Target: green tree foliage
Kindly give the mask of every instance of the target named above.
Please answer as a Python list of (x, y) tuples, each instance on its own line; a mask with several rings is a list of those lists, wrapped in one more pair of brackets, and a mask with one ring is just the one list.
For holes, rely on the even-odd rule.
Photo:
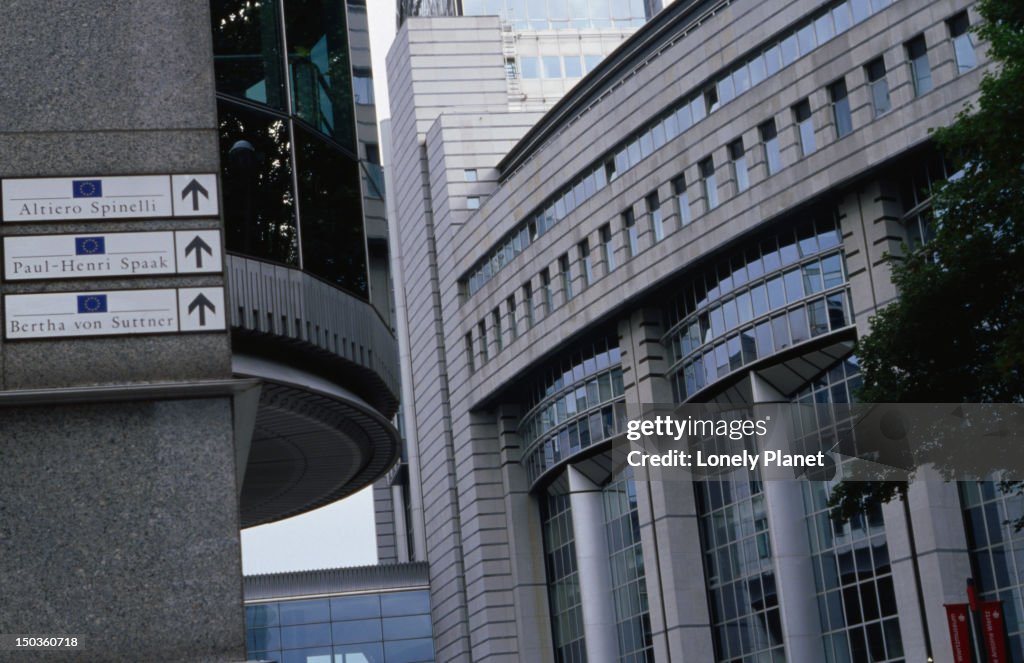
[[(857, 344), (865, 383), (859, 397), (864, 402), (1024, 402), (1024, 155), (1024, 3), (1019, 0), (982, 0), (977, 7), (983, 18), (974, 33), (986, 43), (994, 68), (982, 78), (979, 103), (962, 111), (953, 125), (933, 131), (933, 137), (950, 162), (961, 170), (933, 196), (934, 239), (901, 258), (891, 258), (892, 275), (901, 297), (873, 318), (871, 333)], [(833, 517), (845, 521), (863, 507), (904, 495), (905, 483), (840, 483), (830, 498)]]

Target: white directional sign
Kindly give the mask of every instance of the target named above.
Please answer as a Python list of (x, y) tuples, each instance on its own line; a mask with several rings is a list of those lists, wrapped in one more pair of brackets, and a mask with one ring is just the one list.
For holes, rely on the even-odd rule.
[(194, 175), (95, 176), (55, 178), (6, 179), (2, 183), (2, 205), (4, 222), (62, 221), (96, 219), (130, 219), (215, 216), (219, 213), (217, 178), (216, 174), (198, 174)]
[(180, 325), (181, 331), (201, 331), (226, 329), (226, 313), (224, 299), (224, 289), (220, 287), (208, 287), (204, 288), (183, 288), (179, 289), (178, 301)]
[(198, 331), (220, 331), (226, 329), (223, 287), (205, 288), (129, 290), (11, 295), (5, 296), (5, 335), (8, 340), (23, 339), (94, 336), (158, 334)]
[(4, 273), (7, 281), (119, 276), (133, 276), (180, 273), (219, 273), (222, 269), (220, 233), (215, 230), (130, 233), (89, 233), (61, 235), (10, 236), (4, 238)]
[(201, 216), (216, 216), (219, 210), (217, 184), (217, 176), (213, 174), (194, 174), (190, 175), (172, 175), (172, 190), (174, 194), (174, 216), (178, 217)]

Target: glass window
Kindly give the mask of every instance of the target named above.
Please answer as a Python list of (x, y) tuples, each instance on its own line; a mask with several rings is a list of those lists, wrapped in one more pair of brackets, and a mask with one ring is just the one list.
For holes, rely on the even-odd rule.
[(478, 181), (478, 173), (476, 169), (464, 169), (464, 181), (469, 182), (474, 182)]
[(384, 618), (382, 621), (383, 629), (384, 640), (394, 640), (427, 637), (431, 637), (432, 633), (430, 616), (428, 614), (420, 615)]
[(793, 62), (798, 58), (799, 54), (796, 34), (791, 34), (783, 40), (781, 44), (782, 60), (782, 65), (787, 66)]
[(700, 163), (699, 168), (701, 175), (706, 203), (708, 210), (715, 208), (719, 203), (718, 190), (713, 159), (709, 156)]
[(754, 57), (749, 63), (750, 77), (751, 87), (758, 84), (767, 77), (766, 64), (764, 55), (761, 54)]
[(213, 34), (214, 68), (218, 92), (260, 103), (279, 109), (285, 109), (283, 60), (280, 45), (280, 26), (276, 3), (262, 3), (247, 5), (243, 8), (235, 0), (213, 0), (210, 5)]
[(562, 77), (561, 66), (561, 59), (557, 56), (542, 56), (541, 58), (543, 66), (543, 74), (545, 78), (553, 79)]
[(652, 226), (655, 242), (661, 241), (665, 234), (664, 230), (663, 217), (658, 193), (656, 191), (646, 196), (646, 203)]
[(603, 58), (603, 56), (599, 55), (595, 55), (585, 54), (583, 58), (586, 69), (588, 73), (596, 68)]
[[(279, 623), (278, 616), (278, 603), (271, 603), (269, 604), (247, 606), (245, 619), (247, 627), (260, 627), (275, 626)], [(266, 647), (270, 649), (275, 647)]]
[(294, 114), (355, 152), (352, 84), (345, 5), (331, 0), (287, 0), (284, 4), (285, 28)]
[(673, 179), (672, 184), (673, 192), (676, 198), (681, 225), (686, 227), (691, 221), (691, 217), (685, 179), (684, 175), (680, 175)]
[(629, 252), (629, 257), (633, 257), (639, 253), (638, 238), (638, 231), (636, 227), (635, 217), (633, 213), (632, 209), (628, 209), (622, 213), (623, 226), (627, 237), (627, 245)]
[(271, 628), (249, 628), (246, 632), (246, 644), (247, 650), (253, 651), (279, 649), (281, 646), (281, 639), (280, 628), (275, 627)]
[(866, 65), (866, 71), (872, 98), (872, 102), (874, 113), (876, 117), (889, 111), (891, 106), (884, 62), (883, 58), (877, 58)]
[(852, 18), (848, 2), (843, 2), (832, 9), (832, 18), (834, 22), (836, 34), (841, 34), (850, 28), (852, 24)]
[(852, 119), (850, 105), (844, 78), (840, 79), (828, 87), (832, 106), (834, 120), (838, 137), (841, 138), (852, 132)]
[(813, 23), (809, 23), (798, 30), (797, 37), (801, 56), (808, 54), (812, 50), (816, 47), (816, 43), (814, 27)]
[(329, 601), (325, 599), (314, 599), (316, 600), (288, 601), (279, 603), (280, 623), (284, 625), (306, 624), (330, 621)]
[(781, 48), (781, 44), (775, 44), (769, 48), (764, 52), (764, 56), (766, 68), (766, 72), (768, 76), (775, 75), (783, 66), (782, 61)]
[(467, 199), (467, 209), (472, 210), (476, 210), (480, 208), (480, 196), (468, 196)]
[(577, 248), (582, 268), (584, 280), (584, 287), (589, 287), (594, 281), (593, 263), (588, 240), (585, 239), (577, 245)]
[(793, 107), (794, 118), (797, 124), (802, 153), (805, 157), (816, 150), (816, 144), (813, 123), (809, 101), (805, 99)]
[(536, 79), (540, 78), (540, 67), (538, 58), (531, 56), (520, 56), (520, 72), (523, 79)]
[(858, 23), (864, 20), (870, 15), (871, 11), (867, 0), (850, 0), (850, 4), (852, 11), (854, 23)]
[(583, 73), (580, 57), (577, 55), (573, 55), (569, 56), (563, 56), (563, 60), (565, 75), (568, 78), (577, 78), (582, 77)]
[(974, 68), (977, 64), (976, 52), (969, 29), (970, 27), (967, 12), (960, 12), (949, 20), (947, 24), (954, 47), (954, 51), (959, 74), (962, 74)]
[(218, 110), (226, 241), (230, 251), (292, 266), (298, 266), (297, 224), (295, 219), (288, 123), (275, 117), (219, 99)]
[(366, 252), (361, 211), (361, 198), (357, 163), (320, 137), (296, 125), (296, 158), (299, 204), (301, 212), (301, 232), (304, 269), (362, 298), (366, 298), (368, 293)]
[(909, 41), (905, 46), (910, 67), (915, 96), (920, 96), (930, 91), (933, 87), (930, 67), (927, 55), (927, 46), (922, 34)]
[(426, 615), (430, 613), (430, 593), (425, 590), (422, 591), (395, 591), (381, 594), (381, 614), (385, 617), (399, 617), (405, 615)]
[(330, 601), (331, 616), (332, 620), (337, 621), (370, 618), (380, 616), (380, 600), (378, 595), (366, 595), (364, 596), (353, 596), (333, 598)]
[(817, 42), (818, 44), (822, 44), (831, 39), (835, 33), (832, 21), (832, 14), (829, 12), (818, 17), (814, 22), (814, 26)]
[(745, 191), (749, 186), (749, 178), (742, 138), (731, 142), (728, 148), (730, 157), (732, 163), (737, 190), (739, 192)]
[(764, 156), (768, 175), (772, 175), (778, 172), (781, 168), (781, 159), (778, 138), (774, 120), (770, 120), (760, 125), (759, 131), (764, 151)]
[(434, 657), (432, 638), (403, 640), (384, 642), (385, 660), (389, 663), (415, 663), (423, 661), (432, 661)]
[(342, 644), (378, 641), (382, 639), (382, 632), (381, 619), (371, 619), (344, 621), (336, 621), (331, 624), (331, 631), (334, 644)]
[(600, 230), (603, 254), (606, 267), (608, 273), (612, 272), (616, 268), (614, 253), (614, 248), (612, 240), (613, 235), (609, 224), (605, 224)]
[(572, 283), (571, 269), (568, 254), (562, 254), (558, 260), (560, 273), (562, 281), (563, 292), (565, 301), (572, 299), (574, 295)]
[(372, 105), (375, 103), (372, 73), (370, 69), (366, 68), (353, 68), (353, 87), (355, 95), (355, 103), (363, 105)]

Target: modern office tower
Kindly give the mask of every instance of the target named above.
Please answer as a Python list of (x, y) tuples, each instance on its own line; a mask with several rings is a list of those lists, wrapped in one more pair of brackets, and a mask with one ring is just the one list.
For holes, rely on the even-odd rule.
[(265, 381), (249, 461), (255, 472), (247, 476), (242, 491), (243, 527), (271, 521), (329, 503), (362, 488), (391, 466), (397, 456), (396, 433), (388, 421), (397, 408), (398, 372), (391, 320), (386, 223), (379, 144), (377, 138), (365, 3), (317, 1), (253, 3), (213, 0), (210, 7), (225, 215), (225, 226), (235, 372)]
[(986, 66), (983, 45), (957, 40), (978, 17), (967, 1), (853, 0), (808, 3), (727, 1), (672, 4), (642, 27), (544, 115), (508, 112), (499, 18), (407, 18), (388, 57), (392, 120), (387, 145), (404, 392), (407, 457), (391, 492), (377, 490), (380, 558), (428, 562), (438, 661), (667, 662), (952, 661), (944, 604), (965, 602), (964, 579), (974, 574), (983, 597), (1003, 599), (1013, 660), (1021, 659), (1021, 576), (1010, 556), (1021, 549), (1021, 537), (1006, 526), (1007, 502), (990, 484), (914, 483), (908, 496), (836, 526), (827, 517), (825, 481), (769, 481), (745, 469), (708, 480), (647, 481), (612, 463), (612, 440), (623, 431), (622, 406), (731, 402), (817, 403), (822, 417), (804, 422), (795, 436), (828, 442), (848, 424), (829, 416), (850, 400), (861, 379), (853, 342), (868, 331), (871, 314), (897, 296), (883, 257), (927, 236), (931, 186), (949, 174), (929, 140), (929, 127), (948, 125), (976, 94)]
[(4, 89), (0, 123), (3, 256), (3, 337), (0, 341), (0, 590), (0, 659), (9, 657), (15, 635), (59, 637), (67, 653), (19, 651), (18, 660), (189, 661), (236, 662), (245, 657), (239, 529), (301, 513), (352, 493), (377, 479), (398, 459), (398, 434), (390, 422), (397, 409), (398, 366), (388, 293), (386, 228), (370, 82), (365, 5), (324, 0), (135, 2), (98, 5), (31, 1), (0, 8)]
[(434, 662), (427, 565), (422, 563), (357, 567), (248, 576), (245, 580), (246, 643), (249, 660), (272, 660), (281, 663), (430, 663)]

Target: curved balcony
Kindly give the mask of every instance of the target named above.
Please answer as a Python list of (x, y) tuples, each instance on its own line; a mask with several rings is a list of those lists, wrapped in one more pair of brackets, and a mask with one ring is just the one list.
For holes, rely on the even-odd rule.
[(233, 371), (239, 376), (259, 378), (263, 383), (241, 497), (241, 517), (244, 528), (303, 513), (349, 495), (373, 482), (397, 460), (400, 447), (398, 433), (388, 421), (397, 409), (398, 378), (397, 349), (393, 333), (370, 304), (302, 271), (249, 258), (229, 255), (227, 261), (233, 348)]

